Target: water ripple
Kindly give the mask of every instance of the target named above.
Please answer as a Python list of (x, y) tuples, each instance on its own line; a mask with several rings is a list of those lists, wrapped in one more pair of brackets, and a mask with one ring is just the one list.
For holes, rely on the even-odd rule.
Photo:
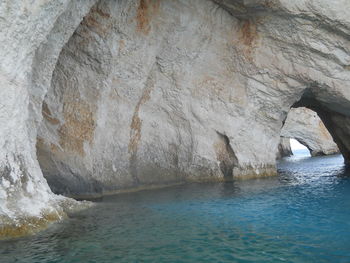
[(13, 263), (51, 263), (96, 262), (100, 263), (123, 262), (318, 262), (350, 262), (350, 178), (341, 156), (305, 158), (292, 157), (282, 161), (278, 166), (280, 175), (278, 177), (230, 183), (206, 184), (194, 184), (164, 189), (107, 197), (102, 200), (94, 207), (75, 215), (70, 219), (53, 225), (49, 229), (34, 236), (0, 242), (0, 262)]

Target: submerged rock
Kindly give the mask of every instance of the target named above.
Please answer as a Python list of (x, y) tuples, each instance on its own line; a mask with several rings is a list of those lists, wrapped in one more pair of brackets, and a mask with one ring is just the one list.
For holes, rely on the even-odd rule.
[(346, 161), (350, 161), (350, 143), (349, 139), (350, 94), (347, 89), (350, 82), (350, 21), (348, 1), (308, 0), (290, 1), (172, 0), (96, 1), (42, 0), (28, 4), (18, 0), (11, 0), (0, 3), (0, 29), (1, 48), (0, 77), (2, 86), (0, 92), (0, 211), (3, 227), (14, 221), (43, 217), (47, 212), (60, 214), (62, 198), (52, 193), (47, 183), (57, 194), (80, 195), (112, 192), (116, 190), (141, 186), (176, 183), (191, 180), (225, 180), (234, 177), (246, 177), (276, 174), (275, 157), (283, 124), (291, 107), (308, 107), (317, 112), (337, 144)]

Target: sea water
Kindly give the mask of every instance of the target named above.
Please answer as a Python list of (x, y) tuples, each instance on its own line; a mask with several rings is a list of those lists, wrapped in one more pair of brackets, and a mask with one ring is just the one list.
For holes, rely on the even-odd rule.
[(262, 179), (230, 182), (226, 183), (190, 184), (156, 190), (110, 196), (97, 201), (95, 207), (79, 213), (64, 221), (52, 225), (49, 229), (32, 236), (0, 242), (0, 263), (36, 263), (51, 262), (70, 263), (153, 262), (324, 262), (350, 262), (350, 173), (346, 168), (340, 155), (310, 158), (306, 155), (298, 155), (284, 159), (278, 164), (279, 176)]

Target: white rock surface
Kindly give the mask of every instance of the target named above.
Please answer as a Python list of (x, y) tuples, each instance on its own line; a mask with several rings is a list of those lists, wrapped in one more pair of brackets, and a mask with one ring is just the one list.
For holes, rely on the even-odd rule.
[(92, 194), (152, 184), (165, 184), (189, 180), (220, 179), (233, 176), (259, 176), (275, 173), (275, 156), (283, 123), (291, 106), (306, 106), (316, 111), (334, 138), (346, 161), (350, 161), (350, 119), (350, 51), (350, 2), (345, 0), (271, 0), (267, 1), (247, 0), (139, 0), (101, 1), (88, 12), (95, 1), (43, 0), (33, 1), (5, 0), (0, 3), (0, 76), (2, 87), (0, 91), (0, 184), (0, 214), (12, 221), (32, 216), (40, 216), (45, 210), (58, 211), (57, 196), (52, 194), (39, 168), (35, 149), (36, 139), (40, 164), (52, 188), (58, 193), (75, 194)]
[(281, 132), (281, 136), (287, 138), (293, 138), (297, 140), (302, 144), (308, 148), (312, 156), (326, 155), (338, 153), (339, 150), (328, 131), (321, 120), (315, 112), (306, 108), (300, 107), (302, 108), (293, 108), (289, 113)]
[[(35, 147), (38, 125), (41, 121), (41, 104), (46, 90), (41, 90), (34, 83), (37, 73), (49, 84), (60, 50), (70, 37), (87, 11), (88, 13), (93, 1), (71, 1), (66, 0), (52, 1), (15, 1), (0, 1), (0, 37), (1, 41), (0, 55), (1, 59), (0, 66), (0, 78), (2, 87), (0, 91), (0, 119), (2, 124), (0, 130), (0, 223), (0, 235), (8, 232), (7, 226), (19, 227), (20, 231), (24, 231), (26, 220), (31, 220), (34, 229), (33, 219), (38, 219), (38, 223), (43, 224), (46, 218), (61, 218), (64, 214), (64, 210), (75, 202), (53, 194), (43, 176), (37, 160)], [(42, 66), (40, 72), (35, 72), (38, 65)], [(36, 62), (36, 56), (41, 52), (42, 56)], [(46, 50), (42, 51), (43, 45)]]

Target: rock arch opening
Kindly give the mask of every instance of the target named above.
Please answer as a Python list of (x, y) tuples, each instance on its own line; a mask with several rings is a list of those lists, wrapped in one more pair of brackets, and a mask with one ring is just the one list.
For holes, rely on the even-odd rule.
[[(310, 88), (305, 90), (300, 100), (293, 105), (294, 109), (295, 108), (305, 107), (316, 112), (322, 121), (325, 127), (331, 136), (333, 140), (337, 146), (344, 159), (345, 163), (349, 163), (350, 159), (350, 132), (348, 128), (350, 123), (350, 118), (348, 117), (347, 102), (343, 104), (336, 99), (337, 93), (331, 93), (329, 94), (320, 92), (316, 93), (315, 88)], [(320, 88), (322, 92), (322, 88)]]
[(285, 137), (281, 137), (279, 142), (277, 154), (276, 159), (279, 160), (285, 157), (289, 157), (299, 155), (308, 156), (312, 156), (310, 150), (306, 145), (294, 138)]
[(312, 156), (310, 149), (305, 145), (301, 142), (300, 143), (297, 139), (291, 138), (289, 138), (290, 142), (290, 144), (291, 150), (294, 156), (296, 155), (311, 156)]
[[(281, 140), (279, 148), (282, 156), (287, 156), (292, 154), (294, 145), (294, 150), (300, 150), (302, 145), (307, 148), (311, 156), (328, 155), (338, 153), (339, 150), (331, 135), (316, 112), (304, 107), (297, 108), (292, 108), (288, 114), (281, 132), (281, 137), (286, 139), (285, 140)], [(291, 145), (289, 139), (294, 139)]]

